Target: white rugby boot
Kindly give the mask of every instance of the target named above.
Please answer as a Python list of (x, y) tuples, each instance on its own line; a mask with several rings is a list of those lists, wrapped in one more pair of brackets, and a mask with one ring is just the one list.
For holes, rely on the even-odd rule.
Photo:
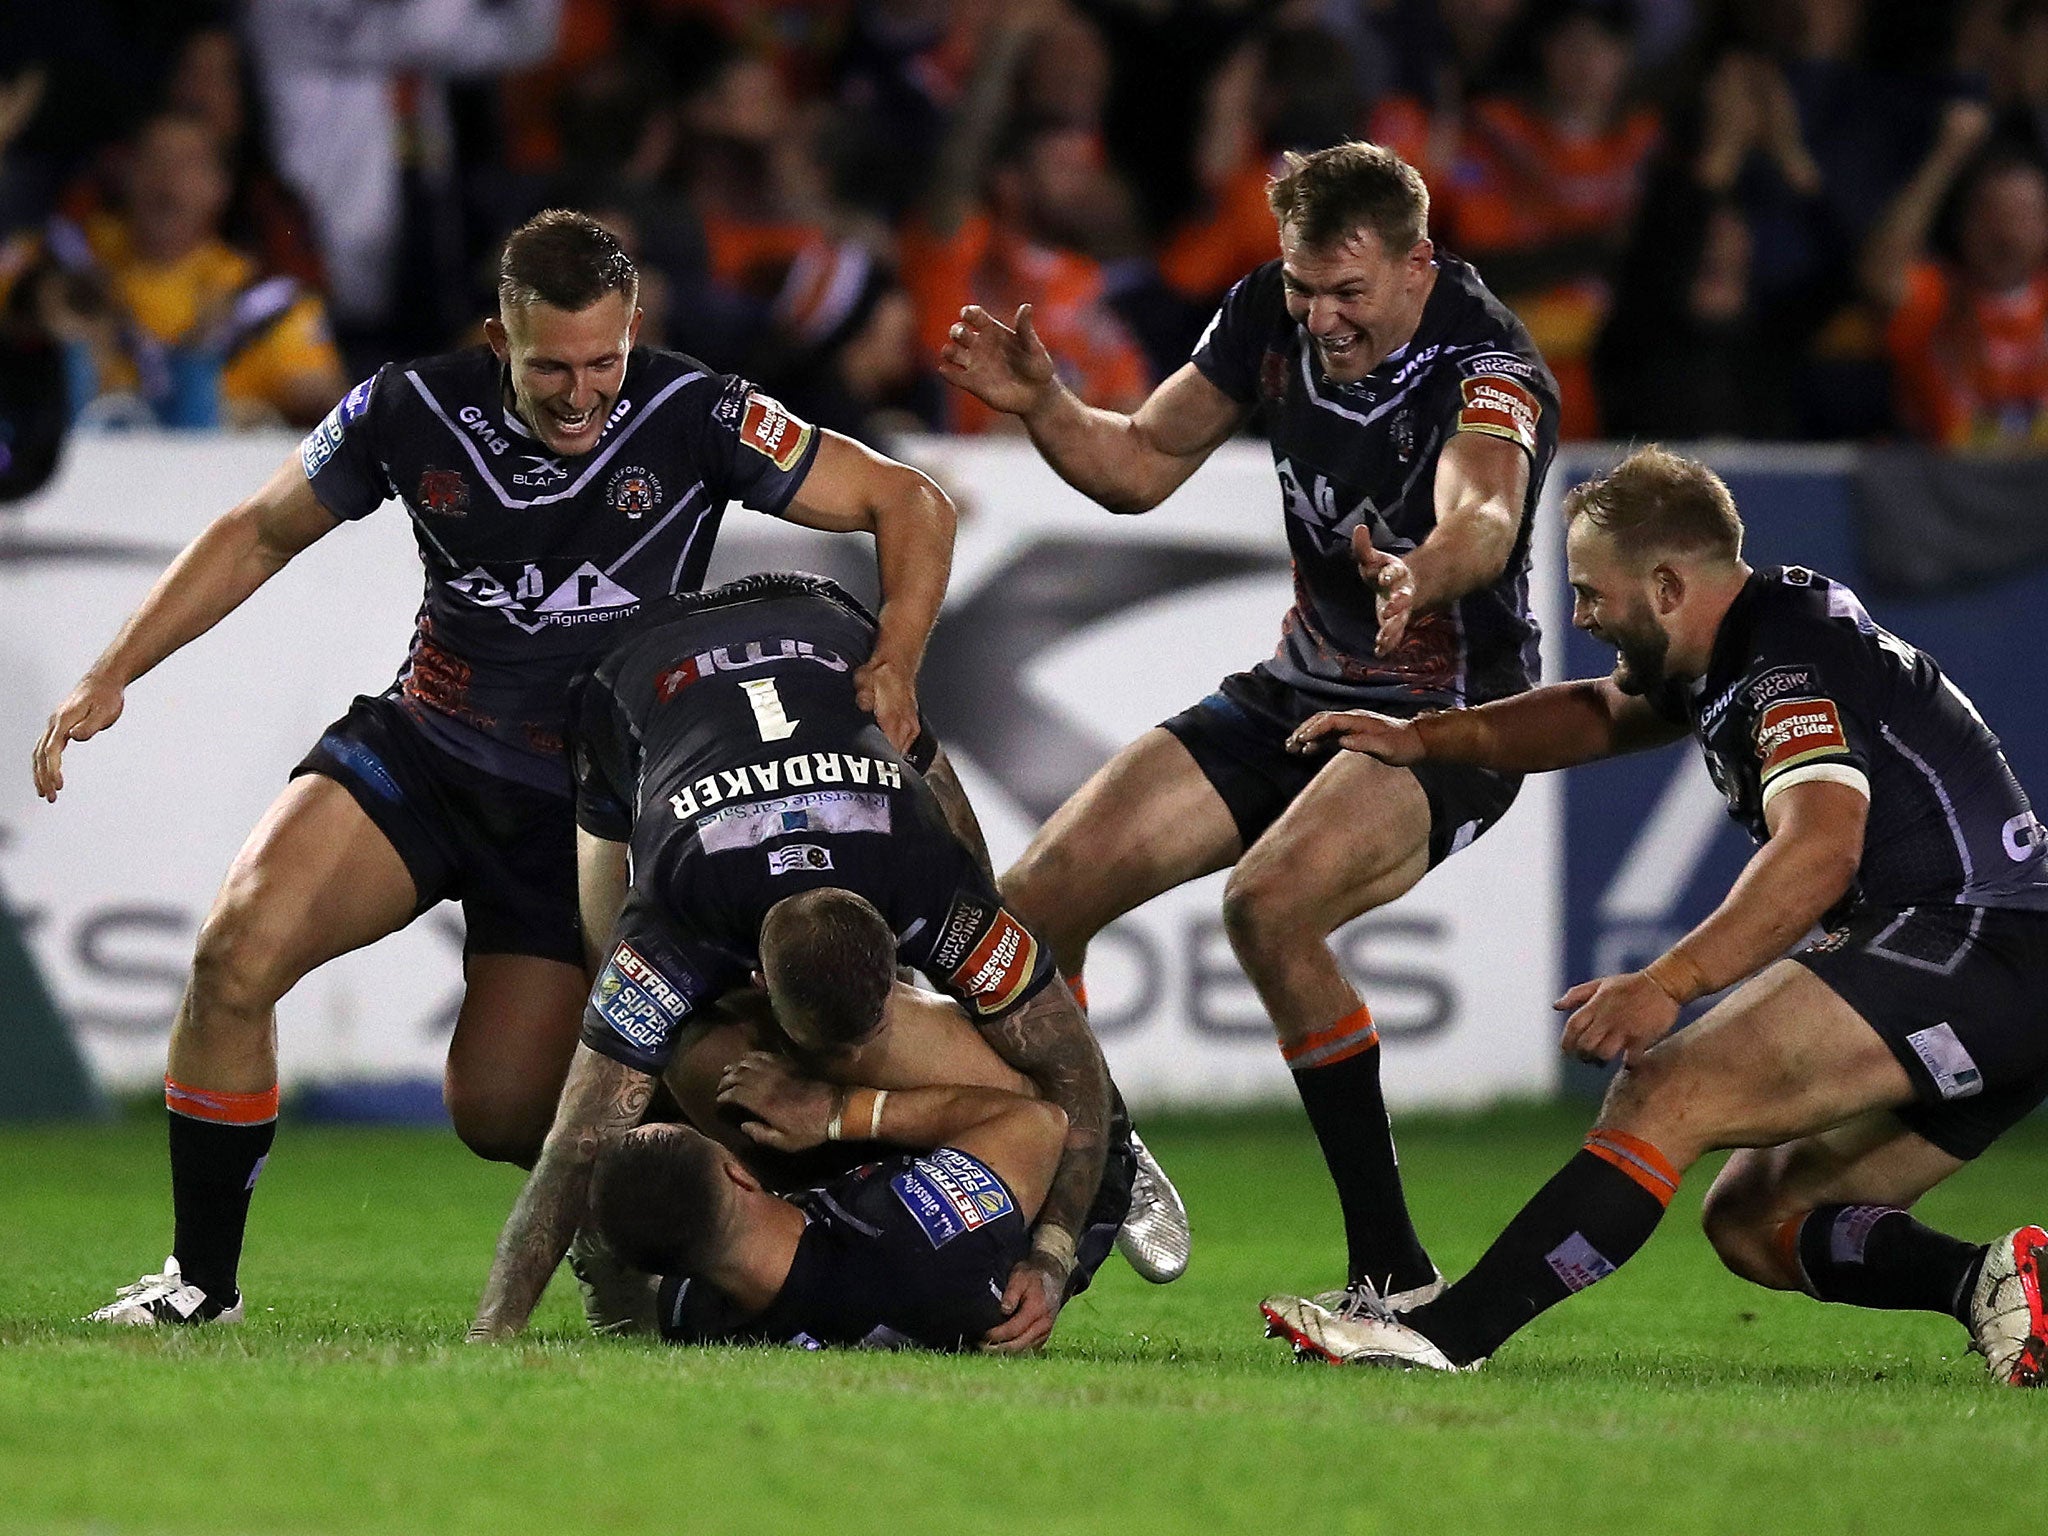
[(1349, 1314), (1341, 1315), (1311, 1299), (1281, 1294), (1268, 1297), (1261, 1305), (1269, 1336), (1289, 1339), (1298, 1359), (1340, 1364), (1361, 1364), (1408, 1369), (1418, 1368), (1453, 1373), (1478, 1369), (1476, 1365), (1461, 1367), (1451, 1362), (1438, 1346), (1387, 1310), (1383, 1303), (1375, 1309), (1358, 1302)]
[(141, 1327), (214, 1323), (231, 1324), (244, 1320), (244, 1302), (239, 1290), (228, 1305), (216, 1306), (202, 1289), (184, 1282), (175, 1256), (168, 1256), (162, 1273), (144, 1276), (119, 1291), (114, 1301), (89, 1314), (84, 1321)]
[(1433, 1278), (1421, 1285), (1382, 1296), (1371, 1282), (1360, 1280), (1351, 1282), (1341, 1289), (1322, 1292), (1308, 1298), (1317, 1305), (1340, 1316), (1351, 1316), (1385, 1311), (1400, 1315), (1437, 1299), (1448, 1285), (1441, 1272), (1433, 1267)]
[(660, 1278), (627, 1266), (594, 1228), (583, 1225), (572, 1240), (567, 1256), (568, 1266), (578, 1283), (586, 1317), (595, 1334), (622, 1336), (654, 1333), (657, 1326), (656, 1294)]
[(2038, 1226), (2021, 1227), (1990, 1244), (1972, 1296), (1970, 1310), (1971, 1349), (1983, 1355), (1993, 1379), (2012, 1386), (2033, 1387), (2048, 1383), (2048, 1308), (2044, 1308), (2042, 1271), (2048, 1259), (2048, 1233)]
[(1186, 1208), (1170, 1178), (1134, 1130), (1129, 1138), (1137, 1161), (1130, 1208), (1114, 1242), (1133, 1270), (1150, 1283), (1167, 1284), (1179, 1278), (1187, 1269), (1191, 1248), (1191, 1237)]

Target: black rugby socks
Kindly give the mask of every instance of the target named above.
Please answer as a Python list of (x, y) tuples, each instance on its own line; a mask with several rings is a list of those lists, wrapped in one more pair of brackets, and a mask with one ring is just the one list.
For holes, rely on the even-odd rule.
[(1970, 1299), (1987, 1249), (1924, 1226), (1901, 1208), (1872, 1205), (1830, 1205), (1819, 1207), (1783, 1229), (1787, 1247), (1796, 1258), (1810, 1294), (1821, 1300), (1877, 1309), (1927, 1311), (1951, 1315), (1968, 1326)]
[(1463, 1365), (1489, 1357), (1501, 1343), (1548, 1308), (1613, 1273), (1642, 1247), (1656, 1228), (1678, 1184), (1679, 1174), (1653, 1145), (1623, 1132), (1595, 1129), (1577, 1155), (1522, 1209), (1470, 1272), (1435, 1301), (1404, 1314), (1401, 1320), (1435, 1343), (1454, 1364)]
[(218, 1308), (232, 1304), (237, 1293), (237, 1272), (252, 1191), (274, 1140), (279, 1098), (275, 1086), (264, 1093), (231, 1093), (185, 1087), (166, 1078), (175, 1231), (173, 1249), (184, 1282), (199, 1287)]
[(1381, 1051), (1369, 1010), (1364, 1007), (1283, 1051), (1338, 1193), (1346, 1234), (1349, 1280), (1365, 1279), (1384, 1295), (1430, 1284), (1436, 1273), (1408, 1213), (1380, 1081)]

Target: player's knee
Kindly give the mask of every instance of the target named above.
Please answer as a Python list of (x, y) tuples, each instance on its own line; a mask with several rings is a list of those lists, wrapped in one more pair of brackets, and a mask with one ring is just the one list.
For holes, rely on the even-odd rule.
[(1701, 1218), (1703, 1230), (1718, 1257), (1731, 1272), (1751, 1282), (1774, 1289), (1799, 1289), (1802, 1283), (1785, 1245), (1786, 1223), (1804, 1213), (1786, 1207), (1763, 1180), (1724, 1170), (1704, 1199)]
[[(1304, 915), (1296, 893), (1282, 871), (1262, 863), (1240, 863), (1227, 882), (1222, 904), (1222, 920), (1229, 940), (1241, 959), (1249, 959), (1272, 951), (1275, 947), (1303, 934)], [(1306, 935), (1320, 940), (1320, 931)]]
[(460, 1141), (481, 1159), (531, 1168), (537, 1161), (552, 1118), (552, 1105), (543, 1113), (530, 1104), (509, 1103), (451, 1074), (444, 1082), (444, 1102)]
[(1056, 840), (1044, 844), (1034, 843), (1000, 881), (1000, 890), (1006, 909), (1049, 944), (1063, 961), (1070, 950), (1084, 946), (1094, 935), (1086, 920), (1086, 902), (1082, 899), (1092, 866), (1066, 843)]
[(205, 1030), (268, 1029), (270, 1010), (297, 978), (281, 960), (278, 947), (256, 919), (253, 903), (223, 898), (203, 923), (195, 949), (190, 983), (192, 1024)]

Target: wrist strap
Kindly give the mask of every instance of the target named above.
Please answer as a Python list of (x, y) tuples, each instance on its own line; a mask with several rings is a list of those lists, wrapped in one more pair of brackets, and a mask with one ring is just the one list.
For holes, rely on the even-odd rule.
[(1071, 1233), (1056, 1225), (1043, 1225), (1034, 1230), (1032, 1247), (1034, 1252), (1040, 1253), (1058, 1265), (1062, 1272), (1070, 1272), (1075, 1262), (1075, 1241)]
[(835, 1089), (832, 1112), (826, 1126), (826, 1141), (831, 1142), (841, 1141), (843, 1137), (843, 1119), (849, 1095), (848, 1089)]
[(1699, 967), (1678, 948), (1673, 947), (1644, 967), (1643, 974), (1673, 1002), (1682, 1007), (1711, 991)]
[(888, 1090), (874, 1090), (867, 1139), (871, 1141), (879, 1140), (884, 1104), (888, 1097)]

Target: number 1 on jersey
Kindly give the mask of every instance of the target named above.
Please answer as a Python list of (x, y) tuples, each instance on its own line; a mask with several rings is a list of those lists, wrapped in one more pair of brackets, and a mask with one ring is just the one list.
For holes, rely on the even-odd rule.
[(741, 686), (749, 698), (763, 742), (783, 741), (794, 734), (800, 722), (790, 720), (779, 697), (775, 678), (763, 678), (742, 682)]

